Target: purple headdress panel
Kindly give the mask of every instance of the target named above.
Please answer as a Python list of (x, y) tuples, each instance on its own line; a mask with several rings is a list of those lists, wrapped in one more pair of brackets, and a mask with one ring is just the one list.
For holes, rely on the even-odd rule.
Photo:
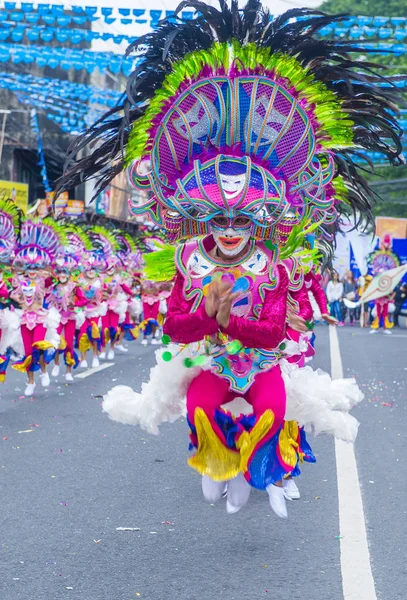
[(26, 221), (22, 224), (18, 245), (16, 249), (13, 265), (18, 269), (42, 269), (51, 265), (54, 261), (60, 247), (60, 239), (54, 228), (41, 222)]
[(250, 217), (260, 230), (273, 227), (282, 220), (288, 211), (295, 214), (299, 223), (304, 213), (330, 210), (334, 198), (327, 196), (326, 189), (334, 175), (333, 160), (318, 142), (313, 112), (305, 100), (299, 100), (294, 90), (288, 90), (272, 73), (265, 77), (248, 73), (239, 75), (231, 69), (230, 75), (204, 77), (186, 87), (172, 100), (155, 121), (150, 133), (149, 170), (145, 175), (141, 173), (145, 163), (143, 159), (134, 162), (129, 171), (129, 178), (135, 187), (148, 188), (155, 194), (143, 207), (131, 206), (133, 213), (148, 212), (155, 222), (171, 225), (179, 214), (180, 222), (193, 220), (204, 226), (215, 216), (225, 214), (231, 217), (239, 214)]

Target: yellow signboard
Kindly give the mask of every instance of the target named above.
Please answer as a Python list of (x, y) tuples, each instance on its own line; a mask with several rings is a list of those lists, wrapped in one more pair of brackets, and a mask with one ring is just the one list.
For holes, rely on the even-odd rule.
[(14, 201), (18, 207), (26, 213), (28, 208), (28, 190), (29, 192), (28, 184), (16, 182), (0, 180), (0, 199), (10, 199)]

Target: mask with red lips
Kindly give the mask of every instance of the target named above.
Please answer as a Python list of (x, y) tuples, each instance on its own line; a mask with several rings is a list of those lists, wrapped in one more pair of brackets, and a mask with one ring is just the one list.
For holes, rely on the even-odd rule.
[(210, 223), (211, 227), (211, 232), (218, 249), (227, 257), (233, 258), (241, 253), (247, 245), (252, 234), (253, 228), (253, 223), (249, 218), (242, 216), (238, 216), (232, 219), (223, 216), (214, 218)]

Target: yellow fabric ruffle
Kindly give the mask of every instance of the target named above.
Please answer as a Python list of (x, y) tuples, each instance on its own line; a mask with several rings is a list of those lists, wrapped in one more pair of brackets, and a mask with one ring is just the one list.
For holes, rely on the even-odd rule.
[(30, 355), (21, 363), (16, 363), (12, 365), (12, 368), (17, 371), (22, 372), (27, 372), (32, 363), (32, 356)]
[(274, 413), (270, 410), (266, 410), (261, 416), (250, 432), (246, 431), (242, 433), (237, 441), (236, 445), (240, 452), (240, 456), (241, 460), (240, 465), (242, 473), (246, 473), (248, 469), (248, 462), (256, 446), (269, 432), (274, 422)]
[[(108, 328), (105, 328), (104, 331), (104, 345), (108, 345), (107, 344), (110, 340), (110, 333)], [(93, 328), (92, 330), (92, 336), (93, 334)]]
[(378, 329), (379, 327), (379, 319), (377, 316), (372, 323), (371, 326), (372, 329)]
[(61, 334), (60, 338), (60, 342), (59, 345), (58, 350), (63, 351), (64, 351), (67, 346), (67, 343), (64, 337)]
[(297, 441), (299, 430), (298, 423), (295, 421), (286, 421), (283, 428), (280, 433), (279, 438), (279, 446), (282, 459), (285, 463), (293, 468), (296, 466), (298, 457), (298, 450), (299, 446)]
[(55, 346), (51, 343), (45, 340), (41, 341), (35, 342), (33, 344), (33, 348), (43, 351), (50, 349), (55, 349)]
[(0, 382), (3, 383), (4, 383), (6, 375), (5, 372), (4, 374), (0, 374)]
[(88, 337), (87, 334), (82, 334), (80, 337), (78, 344), (79, 351), (84, 354), (89, 350), (92, 346)]
[(198, 449), (195, 455), (188, 460), (188, 464), (202, 475), (206, 475), (216, 481), (225, 481), (236, 477), (240, 472), (240, 455), (224, 446), (212, 428), (211, 424), (206, 414), (200, 407), (195, 410), (194, 417), (198, 440)]
[(96, 323), (92, 323), (91, 334), (93, 339), (96, 339), (100, 337), (100, 330)]
[(162, 326), (164, 322), (165, 318), (165, 317), (166, 316), (161, 313), (159, 313), (157, 319), (159, 325)]
[(394, 325), (394, 323), (390, 322), (389, 318), (386, 316), (384, 320), (384, 323), (385, 329), (392, 329)]
[(72, 356), (71, 352), (67, 352), (65, 357), (65, 361), (68, 366), (73, 366), (75, 363), (75, 361)]

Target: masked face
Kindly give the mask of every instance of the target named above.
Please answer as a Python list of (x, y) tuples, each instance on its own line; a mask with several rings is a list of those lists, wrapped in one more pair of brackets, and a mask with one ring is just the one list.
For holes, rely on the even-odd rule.
[(65, 271), (61, 271), (56, 273), (59, 283), (63, 284), (67, 282), (68, 280), (68, 275)]
[(244, 187), (246, 179), (246, 173), (237, 175), (231, 175), (221, 174), (220, 177), (221, 185), (224, 193), (227, 200), (235, 199), (242, 191)]
[(96, 270), (92, 268), (91, 268), (86, 272), (86, 276), (90, 279), (92, 279), (96, 277)]
[(245, 248), (249, 241), (252, 233), (253, 225), (248, 217), (240, 216), (233, 219), (225, 217), (217, 217), (211, 221), (211, 231), (216, 244), (218, 248), (225, 256), (230, 257), (236, 256)]

